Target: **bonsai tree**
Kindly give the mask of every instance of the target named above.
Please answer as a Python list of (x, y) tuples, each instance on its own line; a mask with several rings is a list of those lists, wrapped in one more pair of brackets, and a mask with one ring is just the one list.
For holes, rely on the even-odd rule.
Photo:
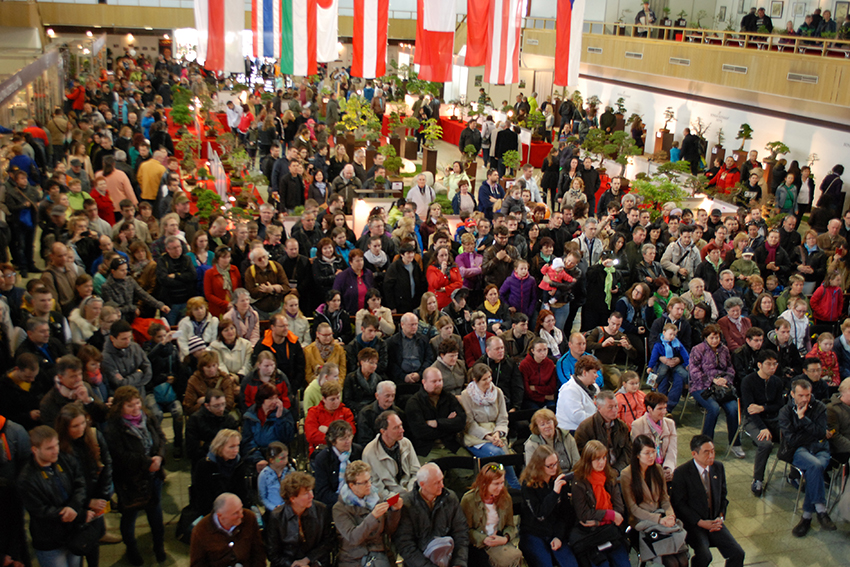
[(718, 146), (722, 146), (725, 140), (725, 136), (722, 128), (718, 128), (717, 139), (717, 144)]
[(749, 124), (745, 123), (741, 125), (739, 130), (735, 138), (741, 140), (741, 145), (738, 151), (744, 151), (744, 146), (746, 141), (752, 139), (752, 135), (753, 131)]
[(423, 134), (425, 142), (424, 144), (427, 149), (434, 150), (436, 141), (442, 139), (443, 134), (443, 130), (436, 118), (429, 118), (424, 125)]
[[(401, 122), (406, 129), (414, 131), (414, 132), (420, 128), (421, 122), (417, 119), (413, 117), (407, 117)], [(407, 139), (411, 141), (415, 141), (415, 136), (408, 135)]]
[(771, 163), (775, 163), (777, 159), (778, 155), (790, 153), (790, 150), (787, 145), (780, 141), (773, 141), (765, 145), (765, 149), (770, 152), (770, 156), (764, 161)]
[(662, 8), (662, 12), (664, 13), (664, 20), (669, 19), (671, 11), (672, 10), (668, 7), (670, 6), (664, 6), (666, 7)]
[(503, 154), (502, 159), (505, 166), (510, 170), (512, 174), (516, 172), (520, 166), (521, 162), (521, 156), (518, 150), (508, 150)]
[(474, 145), (468, 144), (463, 148), (464, 164), (466, 165), (472, 162), (475, 158), (477, 154), (477, 151)]
[(198, 137), (187, 131), (175, 145), (175, 149), (183, 154), (183, 158), (181, 162), (181, 168), (185, 171), (190, 171), (195, 168), (195, 158), (197, 153), (201, 147), (201, 143)]
[(616, 104), (616, 114), (622, 115), (624, 116), (627, 112), (627, 110), (624, 104), (625, 100), (623, 97), (621, 97), (617, 99)]
[(637, 178), (630, 183), (630, 194), (635, 194), (638, 198), (638, 208), (642, 210), (649, 210), (651, 219), (655, 221), (661, 216), (663, 204), (673, 201), (678, 207), (690, 195), (681, 186), (665, 174), (650, 176), (639, 174)]
[(642, 154), (640, 150), (631, 136), (624, 131), (617, 131), (607, 135), (602, 148), (602, 153), (605, 158), (612, 159), (621, 166), (618, 176), (623, 178), (629, 157)]
[(395, 132), (402, 127), (402, 119), (400, 114), (396, 111), (392, 111), (389, 116), (388, 123), (390, 137), (394, 137)]
[(385, 144), (378, 149), (379, 153), (385, 156), (384, 167), (389, 175), (398, 175), (402, 165), (402, 161), (400, 157), (398, 157), (396, 150), (391, 144)]
[(194, 116), (191, 107), (193, 94), (192, 91), (179, 85), (174, 85), (171, 87), (172, 95), (172, 110), (170, 115), (173, 122), (179, 125), (178, 135), (183, 136), (188, 132), (186, 126), (194, 123)]
[(695, 121), (690, 124), (691, 132), (701, 139), (705, 139), (705, 136), (711, 125), (710, 123), (706, 124), (702, 119), (698, 117)]
[(222, 155), (229, 155), (233, 150), (236, 146), (237, 142), (235, 135), (231, 132), (226, 132), (218, 136), (216, 140), (222, 150)]
[(526, 117), (525, 123), (526, 127), (530, 129), (534, 132), (538, 129), (545, 124), (545, 117), (540, 111), (535, 109)]
[(670, 121), (675, 121), (675, 115), (672, 107), (667, 107), (663, 113), (665, 120), (663, 129), (668, 131), (668, 126)]

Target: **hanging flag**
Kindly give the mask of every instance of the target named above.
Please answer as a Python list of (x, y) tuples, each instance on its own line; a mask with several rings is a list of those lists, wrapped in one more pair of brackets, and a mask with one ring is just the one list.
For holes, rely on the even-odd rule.
[(317, 39), (316, 34), (317, 5), (316, 0), (281, 0), (282, 21), (281, 26), (281, 57), (280, 61), (281, 73), (299, 76), (306, 76), (316, 74)]
[(252, 0), (252, 16), (253, 50), (254, 57), (262, 57), (280, 59), (281, 11), (281, 0)]
[(338, 0), (308, 0), (307, 1), (317, 1), (316, 16), (316, 60), (319, 62), (330, 62), (338, 59)]
[(505, 85), (519, 82), (520, 35), (524, 4), (523, 0), (490, 0), (490, 9), (487, 36), (487, 43), (488, 51), (485, 66), (485, 81), (491, 84)]
[(240, 0), (194, 0), (195, 26), (198, 32), (197, 58), (199, 62), (203, 62), (205, 68), (212, 71), (222, 71), (226, 73), (235, 73), (244, 72), (244, 63), (242, 55), (242, 30), (244, 26), (244, 3)]
[(388, 39), (388, 16), (389, 0), (354, 0), (353, 57), (351, 71), (351, 76), (369, 79), (380, 77), (386, 74), (386, 55)]
[(553, 83), (558, 86), (577, 86), (580, 62), (585, 4), (585, 0), (558, 0), (556, 27), (556, 45)]
[(452, 78), (452, 65), (454, 34), (456, 22), (455, 0), (418, 0), (417, 7), (418, 11), (416, 41), (416, 47), (413, 61), (420, 66), (419, 73), (419, 79), (438, 82), (450, 82)]
[(491, 0), (467, 0), (467, 48), (464, 61), (464, 65), (468, 67), (484, 66), (487, 59), (489, 20)]

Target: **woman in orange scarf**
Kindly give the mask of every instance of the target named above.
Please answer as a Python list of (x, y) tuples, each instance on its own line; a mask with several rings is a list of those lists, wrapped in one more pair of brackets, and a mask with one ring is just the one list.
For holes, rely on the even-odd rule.
[[(624, 524), (625, 508), (617, 478), (617, 472), (610, 466), (608, 449), (598, 440), (591, 440), (584, 447), (580, 459), (574, 468), (575, 478), (572, 493), (572, 502), (577, 518), (581, 525), (576, 527), (573, 534), (570, 539), (572, 543), (576, 541), (576, 536), (580, 534), (582, 538), (607, 525), (612, 524), (618, 528)], [(611, 567), (626, 567), (630, 566), (629, 549), (620, 529), (619, 534), (611, 539), (612, 546), (601, 553)], [(575, 550), (577, 557), (580, 551)]]

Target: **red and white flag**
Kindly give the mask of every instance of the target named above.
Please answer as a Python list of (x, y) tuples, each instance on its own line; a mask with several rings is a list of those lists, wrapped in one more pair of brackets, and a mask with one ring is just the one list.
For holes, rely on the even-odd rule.
[(240, 0), (194, 0), (195, 27), (198, 33), (197, 58), (199, 62), (203, 62), (205, 69), (230, 73), (244, 72), (244, 65), (242, 53), (242, 31), (244, 27), (244, 3)]
[(583, 25), (585, 6), (585, 0), (558, 0), (556, 26), (556, 45), (553, 83), (558, 86), (577, 87), (581, 52)]
[(353, 57), (351, 71), (351, 76), (369, 79), (380, 77), (386, 74), (386, 56), (388, 40), (388, 16), (389, 0), (354, 0), (353, 49)]
[(467, 66), (485, 65), (485, 81), (491, 84), (505, 85), (519, 82), (520, 35), (526, 0), (467, 0), (468, 24), (467, 50), (465, 60)]
[(450, 82), (452, 78), (452, 66), (454, 34), (456, 23), (455, 0), (418, 0), (418, 9), (416, 43), (414, 58), (414, 63), (419, 65), (419, 79), (438, 82)]

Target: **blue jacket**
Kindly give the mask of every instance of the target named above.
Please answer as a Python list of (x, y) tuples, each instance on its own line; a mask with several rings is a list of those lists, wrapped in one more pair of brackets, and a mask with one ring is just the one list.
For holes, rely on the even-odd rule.
[(261, 424), (257, 414), (257, 406), (252, 406), (244, 415), (243, 419), (241, 451), (243, 457), (255, 463), (264, 459), (262, 451), (273, 441), (278, 441), (287, 445), (291, 442), (295, 432), (295, 425), (294, 420), (290, 412), (284, 408), (282, 415), (278, 418), (274, 414), (267, 416), (265, 423)]
[[(556, 362), (556, 369), (559, 382), (559, 387), (564, 384), (569, 380), (573, 378), (576, 363), (577, 359), (573, 357), (569, 350)], [(600, 389), (603, 387), (603, 377), (600, 369), (597, 373), (596, 383)], [(586, 352), (583, 354), (592, 356), (592, 354)]]
[(260, 472), (258, 479), (258, 491), (261, 502), (267, 511), (271, 511), (278, 506), (283, 504), (283, 500), (280, 494), (280, 482), (290, 473), (295, 471), (291, 466), (287, 466), (281, 473), (279, 478), (276, 473), (269, 465)]
[[(648, 364), (648, 368), (656, 370), (659, 362), (659, 357), (665, 356), (665, 351), (667, 344), (659, 337), (658, 341), (654, 343), (650, 359)], [(687, 351), (680, 341), (675, 339), (669, 344), (672, 348), (674, 357), (681, 358), (682, 362), (681, 365), (686, 368), (689, 364), (689, 356)]]
[(514, 307), (517, 311), (525, 314), (531, 319), (537, 304), (537, 283), (535, 279), (529, 275), (523, 280), (519, 280), (513, 272), (502, 284), (500, 288), (500, 294), (502, 298), (510, 307)]
[(490, 200), (491, 195), (492, 196), (502, 200), (505, 196), (505, 191), (501, 186), (497, 184), (492, 193), (489, 185), (485, 179), (479, 189), (478, 196), (478, 210), (485, 213), (485, 217), (492, 221), (493, 215), (493, 204)]
[[(453, 198), (451, 203), (454, 214), (457, 215), (460, 213), (460, 192), (458, 191)], [(475, 209), (478, 209), (478, 203), (477, 203), (474, 195), (471, 192), (469, 195), (472, 199)]]

